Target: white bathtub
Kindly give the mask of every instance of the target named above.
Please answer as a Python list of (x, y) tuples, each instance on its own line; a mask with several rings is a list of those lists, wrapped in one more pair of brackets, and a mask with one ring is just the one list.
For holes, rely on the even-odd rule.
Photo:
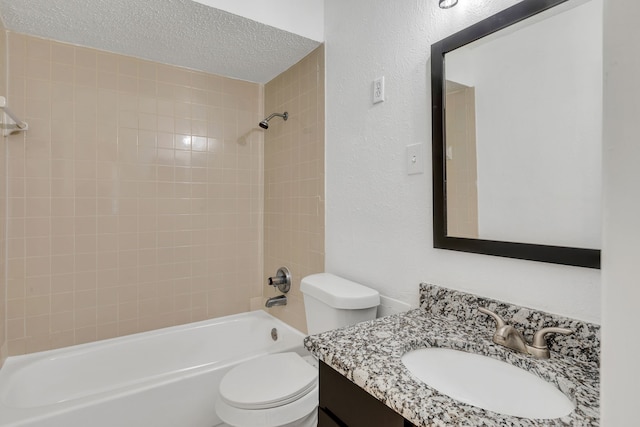
[[(307, 354), (303, 347), (304, 334), (262, 311), (256, 311), (55, 350), (8, 358), (0, 371), (0, 426), (59, 427), (212, 427), (221, 423), (214, 410), (220, 380), (231, 367), (238, 363), (262, 354), (289, 351)], [(278, 340), (272, 340), (271, 332), (273, 328), (277, 328)]]

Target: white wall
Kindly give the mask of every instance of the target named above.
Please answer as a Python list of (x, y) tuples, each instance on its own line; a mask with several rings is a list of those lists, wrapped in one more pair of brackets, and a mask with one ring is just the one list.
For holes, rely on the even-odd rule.
[[(384, 0), (325, 0), (326, 78), (326, 270), (371, 285), (385, 295), (417, 305), (418, 282), (425, 281), (585, 320), (600, 322), (600, 272), (596, 270), (432, 249), (432, 202), (430, 156), (431, 132), (429, 70), (430, 44), (517, 2), (516, 0), (471, 1), (461, 2), (454, 9), (440, 10), (436, 1), (391, 2)], [(407, 175), (406, 145), (425, 143), (425, 174)], [(385, 75), (386, 101), (375, 105), (371, 103), (372, 80)]]
[(640, 353), (640, 342), (637, 338), (640, 321), (640, 283), (638, 265), (640, 254), (638, 247), (640, 240), (640, 165), (640, 120), (640, 79), (640, 57), (637, 50), (640, 45), (640, 33), (637, 22), (640, 15), (640, 3), (635, 0), (605, 1), (604, 38), (604, 158), (603, 267), (602, 271), (603, 293), (602, 317), (603, 325), (601, 384), (601, 426), (627, 426), (637, 423), (638, 385), (640, 378), (640, 365), (637, 358)]
[(523, 242), (597, 249), (601, 248), (602, 50), (602, 0), (592, 0), (568, 10), (560, 7), (547, 11), (551, 16), (510, 34), (466, 51), (473, 56), (471, 71), (475, 77), (478, 174), (478, 212), (479, 234), (482, 239)]
[(245, 0), (241, 1), (235, 0), (193, 0), (200, 3), (274, 27), (320, 42), (324, 41), (324, 0)]

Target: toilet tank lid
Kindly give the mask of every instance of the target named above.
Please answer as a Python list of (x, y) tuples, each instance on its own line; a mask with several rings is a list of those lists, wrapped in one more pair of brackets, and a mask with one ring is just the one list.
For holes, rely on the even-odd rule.
[(343, 309), (363, 309), (379, 306), (380, 300), (378, 291), (349, 280), (334, 275), (329, 273), (320, 273), (304, 277), (301, 282), (301, 293), (311, 296), (334, 308)]

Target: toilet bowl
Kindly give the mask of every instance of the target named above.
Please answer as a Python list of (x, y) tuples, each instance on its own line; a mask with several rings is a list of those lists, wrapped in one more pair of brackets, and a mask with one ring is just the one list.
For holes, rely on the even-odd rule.
[[(317, 408), (319, 395), (318, 384), (318, 362), (311, 356), (303, 357), (293, 352), (286, 352), (261, 356), (233, 367), (223, 378), (219, 387), (219, 398), (216, 404), (216, 414), (228, 425), (234, 427), (317, 427)], [(379, 295), (376, 291), (359, 284), (325, 273), (305, 277), (300, 284), (303, 293), (309, 333), (313, 334), (375, 318), (376, 308), (379, 303)]]

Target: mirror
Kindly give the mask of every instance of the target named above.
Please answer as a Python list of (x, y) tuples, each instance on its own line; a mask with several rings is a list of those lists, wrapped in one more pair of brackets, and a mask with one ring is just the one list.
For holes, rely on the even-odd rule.
[(601, 195), (602, 50), (602, 0), (524, 0), (516, 5), (436, 43), (431, 47), (433, 142), (434, 247), (439, 248), (593, 268), (600, 267)]

